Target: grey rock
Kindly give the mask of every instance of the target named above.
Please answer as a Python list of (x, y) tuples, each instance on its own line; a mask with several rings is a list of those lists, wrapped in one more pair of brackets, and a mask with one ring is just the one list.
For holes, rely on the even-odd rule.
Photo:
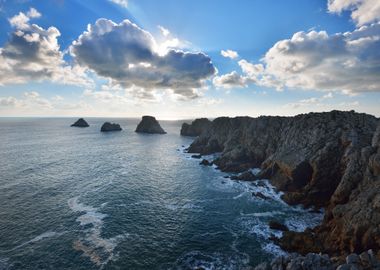
[(188, 136), (195, 137), (201, 135), (202, 133), (207, 131), (211, 126), (211, 121), (206, 118), (200, 118), (200, 119), (193, 120), (191, 124), (183, 123), (181, 129), (180, 134), (183, 136)]
[(283, 199), (290, 204), (302, 204), (307, 207), (326, 208), (325, 217), (321, 225), (310, 231), (292, 234), (293, 239), (298, 235), (297, 241), (292, 241), (288, 236), (287, 241), (279, 241), (282, 248), (292, 251), (298, 251), (304, 254), (311, 252), (322, 252), (338, 255), (347, 255), (347, 252), (360, 252), (370, 249), (380, 251), (380, 120), (373, 116), (356, 112), (330, 111), (332, 112), (303, 114), (292, 117), (275, 117), (265, 116), (256, 118), (244, 117), (229, 118), (221, 117), (212, 121), (211, 127), (204, 132), (190, 145), (188, 152), (206, 154), (221, 152), (220, 156), (213, 161), (223, 172), (243, 172), (253, 168), (261, 168), (258, 179), (269, 179), (276, 188), (284, 192)]
[(121, 131), (122, 129), (119, 124), (107, 122), (106, 122), (102, 125), (101, 130), (101, 132), (108, 132), (117, 131)]
[(287, 231), (289, 230), (287, 226), (277, 221), (273, 220), (271, 220), (271, 222), (270, 220), (268, 224), (270, 228), (270, 229), (275, 230), (283, 231)]
[(338, 266), (336, 270), (351, 270), (351, 265), (347, 264), (343, 264), (339, 266)]
[(209, 160), (203, 159), (200, 163), (200, 165), (208, 166), (212, 166), (212, 162), (207, 161)]
[(76, 122), (71, 125), (71, 127), (89, 127), (89, 125), (83, 118), (79, 118)]
[(354, 253), (351, 254), (346, 257), (346, 263), (349, 264), (355, 264), (359, 263), (360, 259), (358, 255)]
[(260, 264), (255, 267), (254, 270), (270, 270), (272, 269), (270, 265), (266, 262), (264, 262)]
[(135, 132), (139, 133), (158, 134), (166, 134), (166, 133), (160, 125), (158, 121), (152, 116), (143, 116), (141, 121), (138, 125), (135, 131)]

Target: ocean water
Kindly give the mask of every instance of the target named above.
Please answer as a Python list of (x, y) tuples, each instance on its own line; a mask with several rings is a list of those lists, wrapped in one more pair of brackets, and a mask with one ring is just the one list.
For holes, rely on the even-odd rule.
[[(179, 133), (181, 122), (165, 121), (160, 123), (169, 134), (163, 135), (147, 135), (134, 133), (138, 119), (108, 119), (88, 118), (90, 128), (73, 128), (69, 126), (77, 119), (63, 118), (52, 119), (34, 118), (0, 118), (0, 269), (195, 269), (199, 267), (206, 269), (245, 269), (284, 252), (268, 240), (271, 234), (279, 236), (279, 232), (269, 230), (267, 222), (272, 219), (279, 220), (295, 230), (302, 230), (309, 226), (314, 226), (321, 221), (322, 214), (313, 214), (299, 207), (290, 207), (280, 200), (280, 195), (264, 180), (260, 186), (250, 183), (233, 181), (225, 178), (226, 174), (211, 167), (200, 166), (198, 161), (182, 150), (192, 142), (192, 138), (181, 137)], [(123, 132), (100, 133), (100, 126), (105, 121), (114, 121), (121, 124)], [(264, 200), (251, 195), (258, 190), (272, 199)]]

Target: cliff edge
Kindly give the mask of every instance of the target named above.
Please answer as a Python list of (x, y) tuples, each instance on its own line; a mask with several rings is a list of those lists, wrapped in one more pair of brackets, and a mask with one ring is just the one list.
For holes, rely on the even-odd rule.
[[(206, 154), (221, 152), (220, 157), (213, 161), (222, 171), (243, 172), (255, 167), (261, 168), (261, 172), (257, 177), (269, 179), (280, 190), (284, 192), (283, 199), (290, 204), (302, 204), (308, 207), (324, 207), (326, 211), (323, 223), (314, 229), (300, 233), (287, 231), (278, 242), (284, 249), (305, 254), (309, 252), (325, 252), (331, 255), (345, 255), (353, 252), (358, 253), (371, 249), (378, 253), (380, 249), (380, 120), (374, 116), (354, 112), (330, 111), (332, 112), (303, 114), (292, 117), (275, 117), (265, 116), (256, 118), (244, 117), (229, 118), (225, 117), (217, 118), (189, 147), (188, 152)], [(252, 180), (257, 176), (251, 176)]]

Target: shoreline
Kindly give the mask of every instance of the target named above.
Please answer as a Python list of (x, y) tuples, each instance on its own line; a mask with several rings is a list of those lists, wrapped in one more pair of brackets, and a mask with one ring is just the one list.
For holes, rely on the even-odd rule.
[[(353, 216), (353, 211), (359, 212), (359, 216), (370, 213), (375, 214), (377, 207), (377, 198), (374, 204), (366, 205), (360, 200), (368, 196), (365, 191), (379, 189), (376, 179), (379, 179), (378, 160), (380, 145), (380, 120), (374, 116), (352, 112), (333, 111), (326, 113), (313, 113), (289, 117), (262, 117), (256, 118), (242, 117), (232, 118), (222, 117), (209, 122), (201, 131), (186, 151), (201, 155), (200, 160), (206, 155), (221, 152), (220, 156), (208, 162), (224, 172), (240, 173), (243, 179), (235, 179), (250, 181), (261, 179), (268, 179), (279, 190), (284, 192), (283, 199), (290, 205), (300, 204), (307, 207), (325, 208), (325, 216), (321, 224), (315, 228), (301, 233), (288, 231), (278, 240), (278, 244), (285, 250), (303, 255), (310, 253), (324, 253), (339, 259), (343, 263), (344, 257), (353, 253), (361, 254), (370, 250), (375, 258), (379, 253), (378, 233), (372, 229), (380, 224), (380, 219), (370, 220), (370, 223)], [(361, 223), (342, 224), (342, 219), (348, 216)], [(258, 166), (262, 170), (257, 177), (249, 171)], [(352, 235), (354, 228), (360, 228), (362, 236)], [(330, 183), (327, 189), (322, 187), (325, 183)], [(196, 119), (187, 129), (197, 123)], [(368, 242), (368, 237), (375, 239)], [(367, 207), (364, 212), (360, 209)], [(337, 216), (337, 209), (341, 210)], [(352, 238), (351, 242), (346, 240)], [(360, 203), (355, 203), (359, 199)]]

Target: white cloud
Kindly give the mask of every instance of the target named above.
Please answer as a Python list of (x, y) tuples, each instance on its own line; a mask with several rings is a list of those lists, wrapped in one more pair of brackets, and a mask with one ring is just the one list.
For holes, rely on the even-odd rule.
[(54, 27), (50, 27), (45, 29), (35, 24), (29, 24), (30, 18), (37, 18), (42, 15), (32, 7), (26, 14), (22, 12), (15, 16), (9, 19), (11, 25), (15, 28), (10, 38), (0, 50), (0, 85), (20, 83), (25, 83), (32, 80), (35, 81), (49, 80), (54, 82), (68, 84), (90, 84), (83, 70), (78, 67), (66, 64), (63, 58), (64, 54), (60, 50), (58, 39), (60, 33), (58, 29)]
[(0, 108), (7, 107), (17, 107), (21, 106), (21, 104), (18, 99), (17, 99), (13, 97), (0, 97)]
[(215, 98), (206, 98), (204, 97), (198, 100), (198, 104), (201, 106), (213, 106), (218, 105), (224, 102), (222, 101), (224, 100), (217, 98), (219, 99)]
[(166, 37), (170, 35), (170, 31), (162, 26), (159, 25), (158, 27), (161, 33), (164, 37)]
[(37, 18), (41, 17), (41, 13), (40, 13), (34, 8), (29, 8), (31, 9), (27, 12), (27, 16), (30, 18)]
[(281, 40), (268, 50), (261, 62), (256, 64), (243, 60), (238, 61), (242, 71), (241, 78), (248, 82), (255, 83), (259, 85), (281, 89), (285, 87), (309, 90), (338, 91), (351, 95), (363, 92), (380, 92), (380, 23), (367, 25), (350, 32), (329, 35), (324, 31), (297, 32), (289, 39)]
[(232, 59), (235, 59), (239, 57), (238, 53), (235, 51), (231, 50), (227, 49), (229, 50), (221, 50), (221, 55), (224, 57)]
[(82, 66), (96, 72), (98, 75), (112, 80), (113, 84), (117, 84), (127, 89), (133, 86), (146, 96), (157, 89), (172, 90), (174, 94), (181, 96), (186, 99), (190, 99), (198, 97), (198, 93), (197, 89), (202, 87), (205, 81), (215, 74), (216, 70), (209, 57), (202, 53), (194, 53), (173, 49), (168, 49), (163, 53), (161, 47), (150, 33), (142, 29), (128, 20), (126, 20), (118, 24), (106, 19), (100, 19), (93, 25), (89, 25), (88, 30), (81, 35), (70, 47), (70, 51), (76, 62)]
[(328, 93), (319, 98), (315, 97), (310, 98), (306, 99), (303, 99), (293, 103), (289, 103), (283, 106), (286, 108), (289, 108), (294, 109), (302, 107), (307, 107), (312, 105), (317, 106), (322, 106), (326, 100), (331, 99), (333, 98), (333, 94), (331, 92), (329, 93)]
[(109, 0), (109, 1), (121, 6), (121, 7), (126, 8), (128, 7), (128, 0)]
[(230, 73), (219, 76), (215, 76), (213, 80), (213, 84), (217, 87), (220, 88), (224, 88), (228, 89), (238, 87), (245, 87), (247, 86), (246, 81), (246, 79), (240, 75), (235, 71), (233, 71)]
[(351, 17), (359, 27), (360, 26), (370, 23), (377, 22), (380, 20), (380, 0), (328, 0), (328, 8), (329, 12), (333, 13), (337, 13), (339, 14), (344, 11), (347, 10), (351, 11)]

